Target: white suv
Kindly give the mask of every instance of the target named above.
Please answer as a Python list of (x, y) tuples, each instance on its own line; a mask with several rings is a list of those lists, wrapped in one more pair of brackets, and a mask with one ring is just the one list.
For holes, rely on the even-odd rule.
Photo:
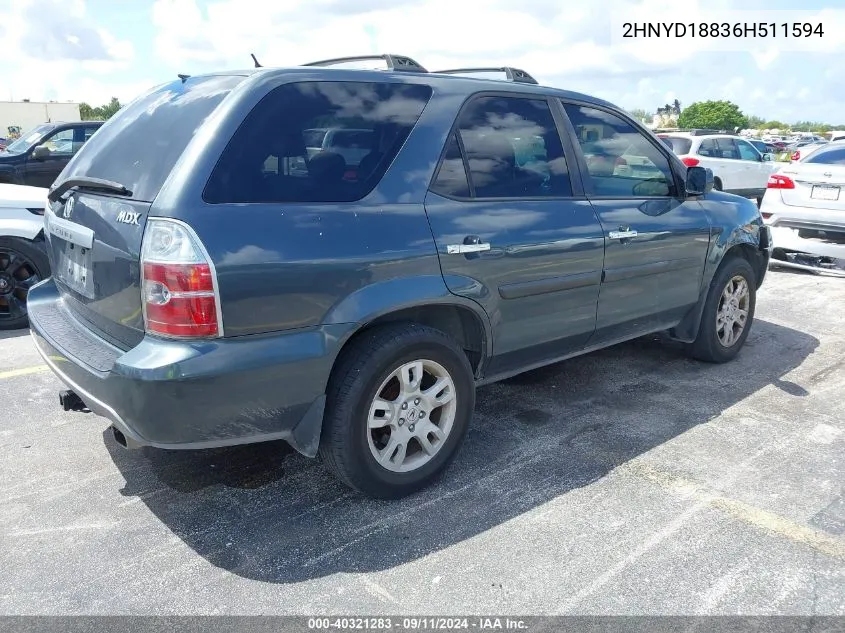
[(761, 200), (766, 190), (769, 176), (779, 167), (769, 154), (762, 154), (749, 142), (738, 136), (714, 134), (706, 135), (698, 135), (682, 132), (659, 134), (666, 144), (671, 144), (673, 150), (687, 166), (700, 166), (712, 169), (714, 176), (714, 185), (716, 189), (754, 199)]

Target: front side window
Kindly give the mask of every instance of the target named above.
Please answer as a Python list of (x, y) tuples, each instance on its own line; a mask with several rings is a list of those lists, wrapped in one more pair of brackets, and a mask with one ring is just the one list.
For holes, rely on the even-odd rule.
[(376, 187), (412, 130), (431, 96), (431, 87), (415, 84), (316, 81), (284, 84), (271, 92), (252, 110), (225, 149), (206, 186), (203, 197), (208, 203), (347, 202), (361, 199)]
[[(572, 196), (571, 183), (560, 137), (547, 101), (540, 99), (490, 96), (477, 98), (468, 103), (458, 117), (457, 132), (460, 137), (473, 194), (477, 198), (535, 198)], [(450, 139), (453, 146), (448, 149), (440, 173), (460, 184), (460, 154), (456, 140)]]
[(744, 141), (736, 140), (735, 142), (737, 146), (741, 160), (759, 162), (760, 160), (760, 153), (750, 144)]
[(70, 157), (75, 153), (73, 144), (74, 138), (74, 129), (65, 129), (50, 135), (38, 145), (47, 149), (52, 157)]
[(563, 104), (568, 116), (575, 129), (580, 145), (585, 157), (590, 181), (595, 195), (618, 197), (669, 196), (675, 194), (675, 184), (668, 158), (640, 131), (620, 117), (602, 110), (573, 104)]

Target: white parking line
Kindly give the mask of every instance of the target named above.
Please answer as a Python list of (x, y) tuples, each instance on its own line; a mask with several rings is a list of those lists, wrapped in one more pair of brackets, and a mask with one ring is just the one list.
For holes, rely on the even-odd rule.
[(36, 366), (18, 369), (2, 372), (0, 372), (0, 380), (8, 378), (18, 377), (19, 376), (48, 371), (49, 367), (45, 364)]

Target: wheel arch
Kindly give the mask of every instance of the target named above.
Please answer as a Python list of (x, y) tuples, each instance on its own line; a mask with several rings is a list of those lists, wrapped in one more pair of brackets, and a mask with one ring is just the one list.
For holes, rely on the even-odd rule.
[(411, 322), (429, 326), (444, 332), (457, 341), (467, 355), (474, 372), (478, 376), (485, 360), (492, 356), (492, 328), (489, 318), (480, 305), (470, 299), (451, 293), (440, 275), (429, 275), (412, 278), (393, 279), (370, 285), (348, 296), (330, 310), (323, 323), (355, 323), (356, 327), (349, 331), (339, 347), (333, 366), (337, 366), (338, 360), (351, 343), (364, 332), (374, 327), (394, 323)]

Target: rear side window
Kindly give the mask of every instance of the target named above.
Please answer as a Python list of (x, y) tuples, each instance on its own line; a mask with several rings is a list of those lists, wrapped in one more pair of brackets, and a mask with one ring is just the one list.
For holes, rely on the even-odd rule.
[(280, 86), (265, 96), (247, 117), (225, 149), (206, 186), (203, 197), (208, 203), (348, 202), (362, 199), (377, 185), (412, 130), (431, 96), (431, 88), (425, 85), (384, 83), (319, 81), (290, 83)]
[(549, 106), (546, 100), (510, 97), (480, 97), (469, 102), (460, 114), (457, 124), (457, 133), (463, 146), (463, 155), (454, 133), (450, 138), (436, 179), (431, 188), (434, 192), (457, 197), (467, 197), (467, 171), (475, 198), (525, 198), (566, 197), (572, 195), (571, 184), (561, 141)]
[(668, 136), (664, 137), (660, 137), (669, 148), (676, 154), (680, 156), (689, 154), (692, 144), (692, 140), (689, 138), (673, 136)]
[(824, 164), (841, 165), (845, 165), (845, 147), (839, 148), (838, 147), (829, 149), (823, 148), (809, 155), (806, 160), (801, 162)]
[(62, 174), (61, 179), (79, 176), (96, 177), (120, 183), (132, 192), (132, 198), (144, 201), (153, 201), (178, 160), (198, 129), (234, 87), (244, 80), (244, 76), (207, 76), (175, 81), (154, 90), (122, 109), (90, 137)]

